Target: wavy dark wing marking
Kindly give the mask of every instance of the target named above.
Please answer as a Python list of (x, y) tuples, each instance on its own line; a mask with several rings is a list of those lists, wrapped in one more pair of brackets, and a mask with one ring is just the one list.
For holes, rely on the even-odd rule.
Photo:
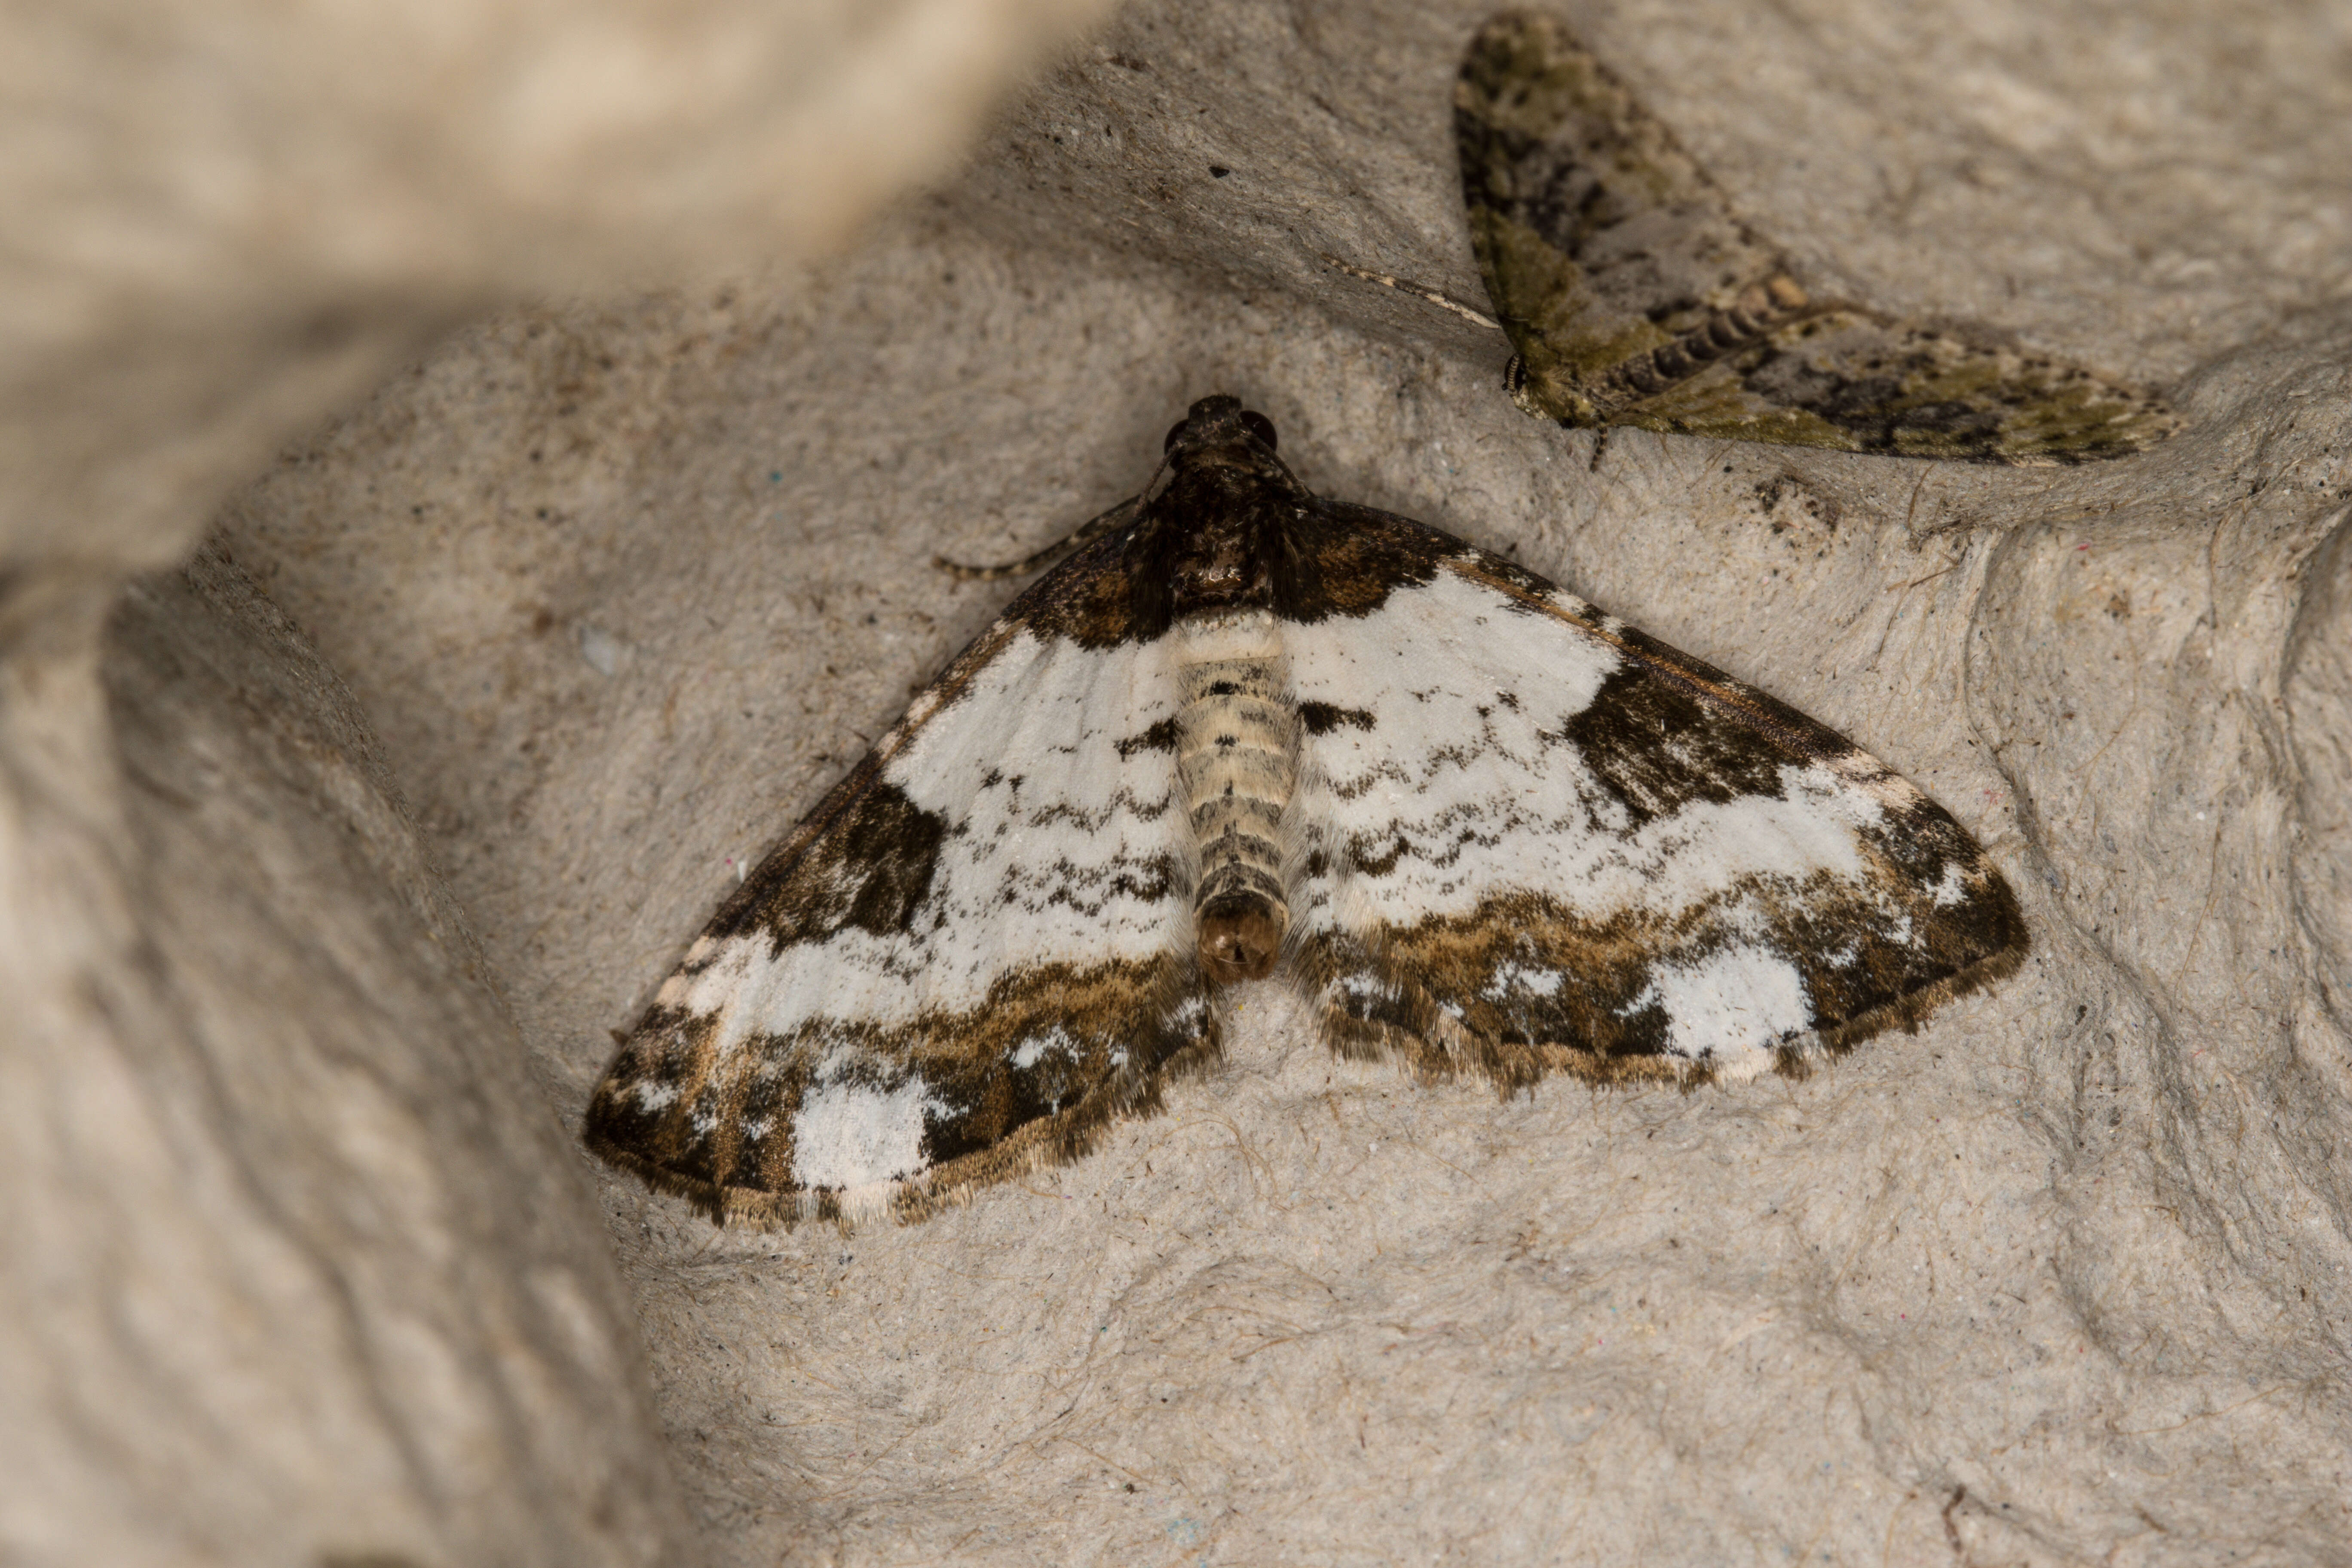
[(661, 1189), (692, 1196), (715, 1216), (772, 1222), (858, 1212), (919, 1213), (960, 1191), (1082, 1152), (1111, 1116), (1152, 1110), (1167, 1074), (1213, 1057), (1217, 1037), (1192, 959), (1187, 838), (1176, 794), (1165, 591), (1134, 571), (1132, 526), (1089, 547), (1022, 596), (913, 703), (906, 716), (741, 887), (690, 949), (593, 1094), (585, 1130), (592, 1149)]
[(1712, 181), (1619, 80), (1552, 17), (1509, 11), (1492, 18), (1470, 44), (1456, 88), (1456, 134), (1474, 247), (1493, 304), (1517, 352), (1512, 394), (1527, 411), (1578, 426), (1628, 425), (1661, 431), (1921, 457), (2035, 463), (2076, 461), (2137, 451), (2169, 434), (2179, 420), (2154, 395), (2008, 343), (1980, 328), (1895, 320), (1854, 303), (1812, 300), (1781, 249), (1740, 221)]
[(1335, 717), (1304, 726), (1293, 962), (1341, 1050), (1405, 1056), (1431, 1072), (1475, 1067), (1509, 1086), (1555, 1069), (1598, 1079), (1746, 1077), (1843, 1048), (2016, 967), (2028, 941), (2012, 893), (1977, 844), (1943, 809), (1865, 752), (1791, 709), (1651, 639), (1512, 563), (1408, 520), (1325, 503), (1297, 525), (1296, 549), (1311, 557), (1324, 539), (1426, 563), (1419, 576), (1360, 612), (1312, 614), (1286, 627), (1292, 687), (1304, 710)]

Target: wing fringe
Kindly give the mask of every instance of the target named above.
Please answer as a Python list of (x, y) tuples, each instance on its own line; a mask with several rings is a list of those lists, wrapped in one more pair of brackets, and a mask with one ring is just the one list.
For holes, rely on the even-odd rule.
[(852, 1188), (771, 1190), (709, 1181), (678, 1172), (589, 1130), (583, 1140), (593, 1153), (660, 1194), (684, 1199), (717, 1225), (790, 1230), (804, 1223), (832, 1223), (847, 1235), (862, 1223), (919, 1223), (946, 1208), (967, 1204), (978, 1190), (1078, 1161), (1097, 1149), (1121, 1123), (1155, 1118), (1165, 1110), (1164, 1090), (1171, 1083), (1208, 1074), (1222, 1059), (1222, 1045), (1213, 1027), (1209, 1034), (1173, 1053), (1155, 1068), (1106, 1085), (1069, 1110), (1029, 1122), (993, 1144), (905, 1180), (891, 1180)]
[[(1398, 1022), (1356, 1016), (1332, 1003), (1321, 1009), (1320, 1033), (1329, 1049), (1349, 1060), (1401, 1062), (1427, 1084), (1471, 1071), (1484, 1075), (1506, 1100), (1552, 1076), (1571, 1078), (1600, 1088), (1644, 1083), (1672, 1084), (1688, 1092), (1726, 1079), (1714, 1066), (1656, 1054), (1606, 1055), (1582, 1047), (1542, 1040), (1523, 1047), (1495, 1039), (1456, 1020), (1419, 985), (1397, 981), (1392, 1007), (1405, 1016)], [(1897, 1028), (1914, 1035), (1927, 1017), (1955, 999), (1994, 986), (2018, 971), (2031, 947), (2021, 937), (2017, 942), (1847, 1019), (1794, 1035), (1776, 1047), (1769, 1071), (1797, 1081), (1880, 1034)]]

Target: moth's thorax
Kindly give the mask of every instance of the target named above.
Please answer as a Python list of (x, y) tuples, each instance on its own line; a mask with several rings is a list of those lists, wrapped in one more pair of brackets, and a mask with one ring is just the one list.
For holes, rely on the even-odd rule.
[(1265, 977), (1274, 967), (1290, 919), (1282, 879), (1282, 822), (1297, 780), (1299, 737), (1298, 715), (1286, 695), (1286, 673), (1278, 621), (1265, 606), (1200, 610), (1178, 623), (1178, 775), (1198, 855), (1199, 874), (1194, 899), (1198, 953), (1203, 973), (1216, 984)]
[(1301, 496), (1295, 481), (1270, 458), (1241, 447), (1186, 453), (1166, 488), (1150, 502), (1172, 542), (1168, 558), (1173, 614), (1180, 618), (1247, 606), (1265, 607), (1272, 604), (1274, 573), (1284, 521), (1296, 512)]

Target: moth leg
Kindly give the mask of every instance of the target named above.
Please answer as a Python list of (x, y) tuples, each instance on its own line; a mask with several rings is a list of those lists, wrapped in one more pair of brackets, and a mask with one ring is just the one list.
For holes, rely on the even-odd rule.
[(933, 565), (961, 581), (991, 581), (1038, 572), (1134, 518), (1145, 498), (1139, 493), (1083, 525), (1064, 539), (1017, 561), (996, 565), (976, 566), (956, 563), (942, 555), (934, 555)]

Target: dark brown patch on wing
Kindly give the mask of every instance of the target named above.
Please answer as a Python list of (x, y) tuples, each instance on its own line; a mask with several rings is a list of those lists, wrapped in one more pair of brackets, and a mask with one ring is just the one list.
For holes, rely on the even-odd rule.
[(1308, 735), (1323, 735), (1343, 727), (1370, 731), (1375, 727), (1375, 718), (1369, 710), (1359, 709), (1346, 709), (1320, 701), (1309, 701), (1299, 705), (1298, 712), (1301, 725)]
[(1123, 760), (1143, 751), (1175, 752), (1179, 740), (1179, 726), (1175, 717), (1171, 716), (1160, 720), (1139, 733), (1122, 740), (1117, 743), (1118, 753)]
[(1451, 536), (1420, 523), (1372, 509), (1311, 497), (1283, 522), (1274, 584), (1274, 609), (1284, 619), (1311, 623), (1335, 616), (1360, 617), (1377, 610), (1391, 594), (1431, 582), (1448, 556), (1467, 547)]
[(1024, 625), (1041, 637), (1061, 638), (1091, 649), (1153, 639), (1166, 633), (1173, 616), (1168, 558), (1176, 542), (1162, 516), (1148, 506), (1136, 521), (1111, 531), (1074, 553), (1065, 563), (1016, 597), (1004, 613), (1003, 621)]
[(1703, 701), (1691, 687), (1658, 679), (1644, 663), (1628, 661), (1611, 674), (1591, 703), (1562, 724), (1561, 738), (1576, 747), (1583, 763), (1626, 807), (1632, 828), (1699, 801), (1724, 803), (1741, 796), (1781, 797), (1781, 770), (1792, 760), (1787, 749), (1721, 708)]
[(827, 830), (799, 847), (786, 864), (765, 861), (714, 919), (705, 934), (721, 938), (754, 929), (766, 931), (778, 950), (792, 943), (821, 941), (844, 928), (880, 934), (904, 931), (930, 889), (948, 826), (944, 818), (916, 806), (900, 790), (877, 777), (866, 780), (828, 814)]
[(1454, 570), (1516, 598), (1530, 613), (1551, 615), (1612, 647), (1648, 679), (1664, 682), (1769, 740), (1793, 760), (1841, 761), (1865, 756), (1847, 739), (1789, 705), (1561, 592), (1547, 580), (1486, 552), (1464, 544)]

